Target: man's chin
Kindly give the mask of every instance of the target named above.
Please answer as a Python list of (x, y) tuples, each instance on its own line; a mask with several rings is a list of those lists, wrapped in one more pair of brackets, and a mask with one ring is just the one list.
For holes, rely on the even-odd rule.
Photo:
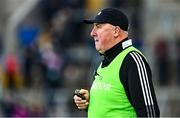
[(104, 54), (104, 51), (100, 50), (96, 50), (101, 54)]

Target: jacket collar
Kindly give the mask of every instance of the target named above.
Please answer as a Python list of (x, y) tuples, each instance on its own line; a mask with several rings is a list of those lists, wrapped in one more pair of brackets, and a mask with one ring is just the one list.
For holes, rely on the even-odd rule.
[(108, 65), (118, 54), (128, 47), (132, 45), (132, 40), (127, 38), (125, 38), (125, 39), (114, 46), (110, 49), (108, 50), (103, 54), (104, 58), (102, 62), (102, 67), (104, 67)]

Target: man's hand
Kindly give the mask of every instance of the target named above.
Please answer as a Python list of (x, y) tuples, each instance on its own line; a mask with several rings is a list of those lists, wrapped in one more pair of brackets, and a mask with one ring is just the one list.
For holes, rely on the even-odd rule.
[(87, 108), (89, 104), (89, 94), (88, 90), (82, 89), (80, 89), (79, 93), (83, 95), (85, 98), (85, 100), (84, 100), (80, 97), (79, 97), (76, 95), (74, 95), (74, 101), (76, 105), (78, 108), (79, 109), (84, 110), (82, 109), (87, 109)]

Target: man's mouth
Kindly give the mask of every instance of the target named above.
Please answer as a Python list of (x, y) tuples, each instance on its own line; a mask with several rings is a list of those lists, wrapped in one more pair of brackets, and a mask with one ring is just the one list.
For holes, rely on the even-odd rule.
[(95, 42), (98, 42), (100, 40), (96, 39), (95, 38)]

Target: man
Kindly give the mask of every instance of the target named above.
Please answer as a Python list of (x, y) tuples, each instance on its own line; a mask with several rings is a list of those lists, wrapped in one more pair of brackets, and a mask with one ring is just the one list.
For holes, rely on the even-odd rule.
[(96, 17), (92, 20), (84, 20), (85, 23), (90, 24), (94, 24), (93, 28), (90, 35), (94, 38), (96, 50), (102, 55), (104, 56), (104, 60), (101, 63), (96, 71), (94, 76), (94, 80), (90, 91), (83, 89), (80, 90), (80, 94), (82, 94), (85, 98), (85, 100), (80, 97), (81, 96), (74, 95), (74, 101), (78, 108), (79, 109), (86, 109), (88, 112), (88, 117), (159, 117), (160, 113), (155, 94), (152, 81), (152, 77), (150, 68), (146, 59), (144, 55), (138, 50), (132, 46), (132, 40), (128, 38), (128, 20), (125, 14), (117, 9), (111, 8), (107, 8), (99, 12)]

